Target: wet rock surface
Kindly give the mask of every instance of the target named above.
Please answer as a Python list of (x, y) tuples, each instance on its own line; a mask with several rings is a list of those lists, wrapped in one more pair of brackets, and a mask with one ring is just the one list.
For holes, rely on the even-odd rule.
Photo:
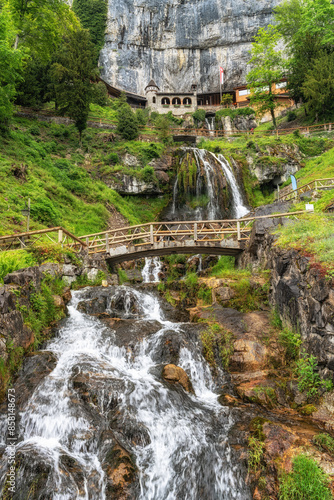
[(257, 221), (254, 225), (249, 243), (240, 260), (242, 266), (264, 267), (272, 271), (270, 295), (270, 302), (277, 310), (284, 323), (293, 329), (301, 332), (302, 340), (308, 352), (317, 358), (322, 374), (333, 379), (334, 375), (334, 351), (333, 347), (334, 329), (334, 284), (333, 280), (325, 278), (321, 270), (312, 265), (310, 258), (293, 249), (282, 249), (274, 245), (276, 237), (269, 232), (280, 224), (289, 224), (289, 220), (277, 218)]
[[(221, 478), (224, 467), (231, 467), (234, 472), (226, 476), (226, 484), (216, 486), (238, 494), (236, 498), (249, 499), (249, 493), (233, 452), (228, 451), (228, 466), (225, 457), (226, 441), (217, 439), (224, 426), (230, 427), (228, 411), (216, 403), (206, 403), (202, 387), (201, 370), (210, 377), (201, 354), (199, 334), (204, 326), (187, 323), (169, 323), (168, 310), (173, 315), (178, 315), (154, 293), (125, 287), (96, 287), (75, 292), (69, 305), (70, 317), (64, 321), (59, 333), (48, 345), (49, 350), (27, 359), (14, 388), (23, 395), (18, 401), (21, 414), (20, 422), (17, 482), (19, 492), (28, 495), (33, 488), (35, 498), (49, 498), (54, 491), (65, 492), (74, 497), (79, 494), (84, 496), (87, 487), (92, 499), (163, 498), (166, 491), (174, 490), (175, 497), (186, 498), (190, 487), (192, 499), (203, 498), (197, 492), (199, 487), (206, 499), (212, 495), (217, 469)], [(211, 480), (193, 474), (198, 460), (198, 468), (205, 467)], [(179, 474), (180, 470), (188, 471), (187, 476), (195, 479), (185, 484)], [(6, 459), (0, 460), (0, 483), (6, 470)], [(160, 469), (160, 451), (164, 450), (165, 467)], [(121, 313), (121, 318), (114, 317), (108, 311)], [(219, 385), (211, 382), (216, 391), (218, 397)], [(144, 490), (143, 497), (140, 492), (139, 479)], [(6, 422), (0, 419), (1, 430)], [(191, 418), (195, 410), (197, 418)]]

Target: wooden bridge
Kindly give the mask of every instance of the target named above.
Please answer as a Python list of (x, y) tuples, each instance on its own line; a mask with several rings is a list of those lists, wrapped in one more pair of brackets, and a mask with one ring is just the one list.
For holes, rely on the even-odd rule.
[(45, 241), (61, 244), (62, 246), (77, 252), (83, 250), (91, 254), (102, 253), (111, 264), (132, 260), (136, 260), (144, 257), (175, 254), (200, 254), (223, 255), (236, 255), (243, 251), (245, 242), (249, 239), (254, 221), (261, 219), (270, 218), (295, 217), (306, 212), (296, 212), (256, 217), (248, 217), (240, 219), (203, 221), (156, 222), (110, 230), (78, 237), (70, 233), (62, 227), (58, 227), (4, 236), (0, 236), (0, 250), (6, 250), (18, 248), (26, 248)]
[(280, 201), (288, 201), (296, 199), (303, 193), (311, 192), (326, 189), (334, 189), (334, 178), (325, 178), (321, 179), (317, 179), (310, 182), (299, 187), (295, 190), (291, 189), (291, 185), (284, 188), (277, 193), (277, 199)]

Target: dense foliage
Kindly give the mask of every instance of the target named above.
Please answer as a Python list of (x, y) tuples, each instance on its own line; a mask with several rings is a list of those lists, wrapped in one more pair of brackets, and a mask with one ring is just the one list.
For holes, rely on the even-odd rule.
[(104, 43), (104, 35), (107, 18), (107, 4), (106, 0), (73, 0), (73, 10), (80, 20), (82, 27), (90, 31), (91, 40), (95, 47), (95, 55), (97, 61), (99, 53)]
[(301, 98), (306, 104), (306, 108), (311, 115), (316, 118), (331, 119), (334, 111), (333, 102), (333, 68), (334, 34), (333, 28), (334, 18), (334, 4), (329, 0), (284, 0), (276, 9), (276, 15), (277, 27), (285, 44), (288, 55), (287, 73), (289, 91), (297, 103)]
[(56, 60), (51, 69), (52, 79), (54, 83), (55, 97), (56, 103), (62, 113), (68, 115), (75, 121), (75, 125), (79, 132), (81, 141), (82, 131), (86, 128), (89, 109), (89, 105), (92, 100), (91, 89), (91, 80), (93, 76), (94, 64), (94, 53), (93, 48), (88, 31), (80, 29), (68, 33), (64, 39), (55, 58)]
[(270, 25), (267, 30), (260, 28), (252, 47), (251, 58), (249, 62), (252, 67), (247, 76), (247, 81), (251, 90), (250, 101), (256, 108), (257, 112), (260, 116), (269, 111), (271, 114), (274, 126), (276, 127), (275, 109), (280, 106), (280, 102), (275, 98), (274, 85), (282, 80), (284, 73), (284, 59), (281, 51), (276, 48), (281, 35), (274, 26)]

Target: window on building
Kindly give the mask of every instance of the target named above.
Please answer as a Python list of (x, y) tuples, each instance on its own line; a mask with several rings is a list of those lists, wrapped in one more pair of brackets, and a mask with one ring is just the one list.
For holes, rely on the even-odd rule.
[(279, 82), (281, 83), (276, 83), (276, 89), (281, 89), (286, 87), (287, 86), (287, 82)]
[(239, 90), (239, 96), (245, 96), (250, 94), (250, 90), (248, 89), (244, 89), (246, 90)]
[(183, 104), (186, 105), (190, 105), (192, 104), (192, 100), (188, 97), (187, 97), (183, 99)]
[(166, 97), (165, 97), (163, 98), (162, 99), (161, 104), (164, 105), (170, 105), (170, 99)]
[(172, 104), (175, 105), (181, 105), (181, 99), (177, 97), (174, 97), (172, 101)]
[(156, 102), (156, 97), (153, 97), (152, 101), (154, 105)]

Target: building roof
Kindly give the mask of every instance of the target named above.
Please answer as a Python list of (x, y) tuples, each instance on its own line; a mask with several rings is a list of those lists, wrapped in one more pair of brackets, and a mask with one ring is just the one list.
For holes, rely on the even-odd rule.
[(193, 91), (192, 93), (191, 91), (186, 93), (184, 92), (158, 92), (157, 95), (162, 96), (172, 96), (176, 97), (181, 96), (193, 96), (195, 95)]
[(159, 91), (160, 90), (159, 87), (158, 87), (153, 79), (152, 78), (146, 87), (145, 90), (149, 87), (154, 86), (152, 87), (156, 87)]
[(98, 79), (103, 82), (106, 86), (109, 93), (110, 94), (114, 97), (118, 98), (123, 91), (126, 94), (127, 98), (131, 98), (138, 101), (143, 102), (147, 102), (147, 100), (144, 96), (130, 92), (114, 87), (101, 78)]

